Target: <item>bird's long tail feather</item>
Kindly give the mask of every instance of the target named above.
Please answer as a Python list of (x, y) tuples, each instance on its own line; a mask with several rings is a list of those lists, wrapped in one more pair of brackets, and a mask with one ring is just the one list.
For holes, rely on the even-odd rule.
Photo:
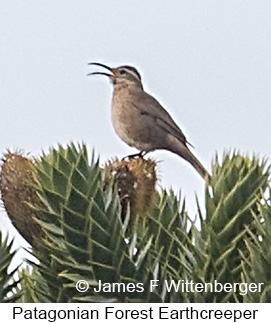
[(211, 177), (210, 176), (210, 175), (205, 168), (189, 149), (186, 144), (183, 143), (178, 140), (174, 137), (173, 136), (170, 138), (170, 150), (178, 155), (190, 163), (197, 171), (202, 177), (205, 181), (206, 180)]

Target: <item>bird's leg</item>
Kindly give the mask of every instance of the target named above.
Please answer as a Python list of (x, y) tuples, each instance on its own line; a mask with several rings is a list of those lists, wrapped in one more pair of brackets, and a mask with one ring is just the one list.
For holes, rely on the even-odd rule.
[(143, 158), (143, 156), (148, 152), (143, 151), (139, 151), (141, 152), (134, 154), (123, 157), (122, 160), (125, 160), (126, 158), (130, 159), (135, 158)]

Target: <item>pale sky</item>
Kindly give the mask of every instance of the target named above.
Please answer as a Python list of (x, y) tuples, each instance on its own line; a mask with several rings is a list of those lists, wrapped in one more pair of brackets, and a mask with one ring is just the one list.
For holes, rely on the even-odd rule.
[[(66, 144), (70, 141), (87, 143), (90, 154), (93, 147), (103, 162), (115, 156), (122, 157), (137, 151), (122, 142), (114, 132), (110, 118), (111, 86), (106, 78), (85, 76), (94, 69), (86, 64), (93, 61), (113, 66), (128, 65), (136, 66), (142, 76), (145, 90), (155, 96), (170, 113), (195, 148), (194, 152), (209, 171), (216, 152), (221, 156), (224, 150), (236, 149), (243, 153), (255, 153), (262, 157), (271, 155), (270, 135), (271, 103), (271, 1), (212, 0), (139, 0), (135, 1), (119, 0), (112, 1), (100, 0), (49, 0), (43, 1), (31, 0), (0, 0), (0, 85), (1, 118), (0, 149), (1, 155), (8, 149), (19, 149), (36, 156), (56, 143)], [(204, 182), (190, 165), (174, 154), (160, 151), (149, 154), (159, 161), (159, 184), (167, 188), (172, 187), (186, 197), (191, 218), (195, 215), (195, 192), (199, 197), (203, 206)], [(13, 235), (4, 210), (0, 209), (0, 225), (4, 232), (8, 231)], [(16, 246), (23, 242), (18, 239)]]

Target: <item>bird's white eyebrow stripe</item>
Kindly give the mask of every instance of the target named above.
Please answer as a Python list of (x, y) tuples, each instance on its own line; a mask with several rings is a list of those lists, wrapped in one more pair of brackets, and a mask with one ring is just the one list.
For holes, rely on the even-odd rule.
[(136, 72), (130, 70), (129, 72), (134, 75), (137, 79), (141, 81), (141, 77), (140, 79), (139, 76)]
[(118, 67), (124, 69), (129, 73), (133, 75), (134, 77), (140, 81), (141, 81), (141, 77), (138, 71), (132, 67), (128, 66), (120, 66), (122, 67)]

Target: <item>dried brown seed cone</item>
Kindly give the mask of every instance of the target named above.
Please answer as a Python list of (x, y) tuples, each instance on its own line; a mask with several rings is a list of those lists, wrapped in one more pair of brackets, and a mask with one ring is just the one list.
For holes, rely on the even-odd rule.
[(154, 199), (156, 194), (155, 187), (157, 181), (156, 168), (156, 163), (153, 159), (135, 158), (131, 158), (126, 160), (120, 160), (116, 159), (107, 163), (105, 170), (105, 181), (106, 183), (113, 178), (113, 182), (116, 184), (122, 207), (122, 220), (125, 217), (128, 205), (130, 205), (132, 217), (133, 216), (137, 215), (142, 218), (153, 205)]
[(13, 153), (9, 152), (4, 155), (3, 162), (1, 169), (0, 186), (3, 203), (7, 213), (13, 224), (24, 238), (31, 244), (33, 243), (34, 237), (39, 236), (41, 230), (39, 226), (33, 218), (34, 214), (34, 211), (29, 204), (34, 205), (38, 205), (40, 201), (34, 190), (33, 186), (35, 183), (35, 175), (33, 163), (31, 159), (25, 157), (18, 153)]

